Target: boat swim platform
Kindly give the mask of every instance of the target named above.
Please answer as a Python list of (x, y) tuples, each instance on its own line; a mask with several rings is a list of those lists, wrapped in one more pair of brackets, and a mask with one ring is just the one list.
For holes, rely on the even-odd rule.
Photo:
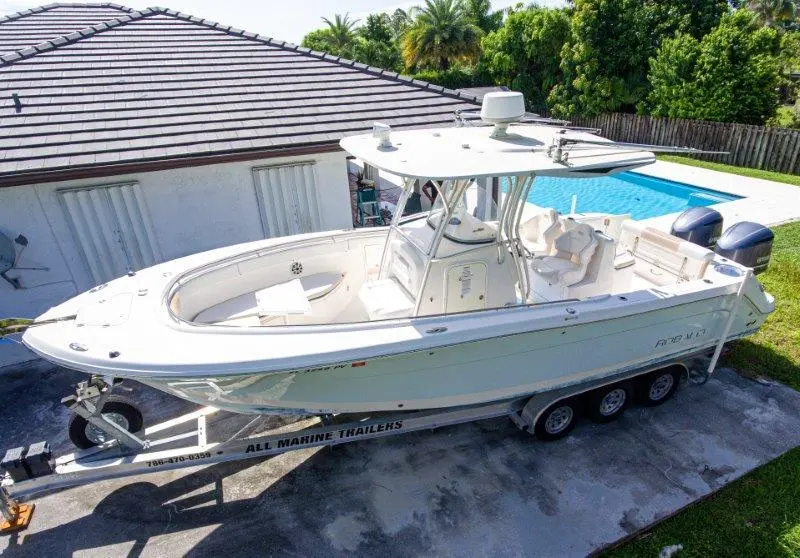
[[(365, 555), (410, 554), (473, 554), (528, 555), (534, 547), (539, 555), (584, 556), (633, 533), (724, 486), (755, 467), (800, 444), (800, 394), (780, 384), (750, 380), (722, 368), (703, 386), (685, 385), (672, 400), (657, 408), (632, 407), (614, 423), (599, 425), (583, 420), (567, 439), (552, 443), (538, 442), (503, 417), (330, 447), (304, 449), (270, 457), (103, 481), (36, 497), (36, 515), (27, 530), (0, 538), (0, 549), (7, 556), (40, 556), (45, 554), (118, 555), (135, 551), (143, 556), (173, 554), (210, 555), (233, 550), (275, 554), (327, 555), (354, 552)], [(19, 403), (0, 408), (0, 436), (8, 447), (49, 439), (56, 454), (71, 450), (64, 432), (68, 412), (56, 402), (81, 375), (38, 362), (38, 373), (22, 370), (0, 376), (0, 394)], [(132, 394), (152, 423), (195, 410), (194, 406), (133, 383)], [(234, 432), (250, 418), (222, 413), (209, 418), (209, 431)], [(292, 419), (271, 417), (268, 427), (293, 429)]]

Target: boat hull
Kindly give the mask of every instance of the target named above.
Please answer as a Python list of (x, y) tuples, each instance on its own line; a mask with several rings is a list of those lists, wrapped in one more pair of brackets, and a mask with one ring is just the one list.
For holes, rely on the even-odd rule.
[[(425, 409), (484, 403), (544, 391), (679, 359), (714, 347), (728, 320), (731, 296), (718, 296), (647, 312), (614, 318), (562, 326), (445, 345), (430, 349), (401, 352), (360, 360), (342, 361), (287, 371), (236, 375), (159, 378), (135, 378), (153, 387), (191, 401), (240, 413), (333, 413)], [(728, 336), (732, 338), (752, 333), (763, 323), (764, 314), (753, 320), (754, 308), (746, 303), (741, 305)]]

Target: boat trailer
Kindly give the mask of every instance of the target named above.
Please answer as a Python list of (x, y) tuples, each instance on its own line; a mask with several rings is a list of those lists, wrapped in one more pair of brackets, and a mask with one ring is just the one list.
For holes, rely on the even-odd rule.
[[(61, 400), (76, 417), (81, 417), (101, 435), (99, 445), (54, 457), (46, 441), (7, 450), (0, 464), (5, 473), (0, 484), (1, 534), (24, 529), (31, 521), (34, 504), (19, 501), (48, 491), (106, 480), (154, 472), (271, 456), (297, 450), (376, 438), (507, 416), (522, 430), (541, 437), (545, 427), (545, 439), (556, 439), (568, 434), (580, 414), (578, 406), (593, 400), (608, 409), (621, 389), (627, 390), (627, 400), (632, 399), (634, 385), (652, 393), (667, 376), (675, 377), (675, 384), (648, 404), (659, 405), (673, 394), (681, 377), (696, 383), (704, 383), (713, 371), (718, 352), (706, 366), (709, 350), (705, 349), (668, 362), (653, 362), (649, 366), (620, 371), (602, 378), (487, 404), (416, 411), (310, 416), (289, 425), (252, 436), (267, 415), (258, 415), (227, 440), (214, 442), (208, 439), (208, 418), (221, 410), (205, 407), (144, 429), (138, 434), (130, 432), (101, 411), (112, 390), (122, 380), (96, 376), (77, 385), (76, 393)], [(615, 418), (627, 406), (621, 404), (607, 420)]]

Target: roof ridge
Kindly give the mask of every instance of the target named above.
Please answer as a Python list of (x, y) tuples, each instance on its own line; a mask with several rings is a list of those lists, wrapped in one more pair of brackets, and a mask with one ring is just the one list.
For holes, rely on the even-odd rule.
[[(101, 22), (65, 35), (58, 36), (43, 42), (17, 50), (8, 52), (0, 56), (0, 67), (12, 64), (20, 60), (30, 58), (40, 53), (56, 49), (67, 44), (71, 44), (83, 39), (130, 22), (142, 19), (160, 12), (151, 9), (135, 10), (114, 4), (108, 6), (124, 8), (129, 11), (124, 15)], [(47, 9), (60, 6), (78, 4), (49, 4)]]
[(234, 36), (239, 36), (286, 50), (297, 52), (346, 67), (354, 68), (362, 72), (416, 87), (423, 90), (429, 90), (447, 96), (471, 102), (480, 103), (480, 99), (476, 96), (467, 94), (461, 91), (447, 88), (395, 72), (372, 66), (297, 45), (243, 30), (166, 8), (154, 6), (149, 9), (159, 13), (201, 25), (227, 33)]
[(0, 16), (0, 24), (20, 19), (36, 13), (40, 13), (59, 7), (95, 7), (112, 8), (127, 12), (133, 11), (133, 9), (117, 4), (108, 2), (100, 3), (65, 3), (57, 2), (23, 10), (4, 16)]
[(0, 17), (0, 24), (4, 23), (4, 22), (16, 20), (30, 15), (36, 13), (40, 13), (51, 9), (58, 6), (55, 3), (45, 5), (24, 10), (4, 16)]

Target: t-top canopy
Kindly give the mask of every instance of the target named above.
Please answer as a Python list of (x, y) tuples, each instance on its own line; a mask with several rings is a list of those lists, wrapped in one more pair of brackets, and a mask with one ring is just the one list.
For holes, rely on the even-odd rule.
[[(493, 138), (491, 127), (459, 127), (398, 131), (390, 131), (388, 142), (370, 133), (343, 138), (340, 142), (341, 147), (352, 155), (377, 168), (404, 177), (435, 179), (448, 179), (522, 175), (579, 176), (608, 174), (653, 163), (655, 158), (652, 152), (618, 147), (610, 141), (589, 133), (531, 124), (513, 124), (505, 137)], [(562, 147), (567, 157), (556, 163), (547, 150), (559, 134), (574, 140), (608, 141), (608, 146), (573, 143)]]

